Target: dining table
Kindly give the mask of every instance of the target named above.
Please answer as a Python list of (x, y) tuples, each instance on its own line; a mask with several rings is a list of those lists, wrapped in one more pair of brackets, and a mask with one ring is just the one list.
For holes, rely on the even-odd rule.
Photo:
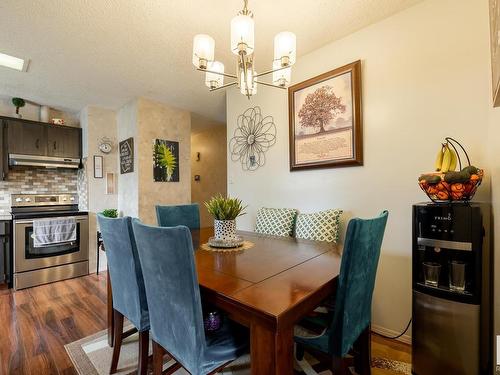
[[(203, 301), (210, 304), (223, 311), (231, 319), (249, 328), (250, 342), (250, 365), (252, 374), (278, 374), (282, 375), (293, 374), (293, 345), (294, 325), (314, 309), (326, 298), (335, 292), (341, 264), (341, 248), (333, 243), (274, 236), (245, 231), (236, 232), (247, 242), (244, 250), (220, 251), (207, 250), (204, 245), (213, 234), (213, 228), (191, 229), (198, 280)], [(108, 286), (108, 342), (112, 345), (113, 322), (111, 288)]]

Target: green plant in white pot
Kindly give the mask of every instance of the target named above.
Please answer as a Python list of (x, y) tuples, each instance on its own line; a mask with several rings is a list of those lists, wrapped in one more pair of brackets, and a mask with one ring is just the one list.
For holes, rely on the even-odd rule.
[(217, 240), (227, 241), (234, 240), (236, 233), (236, 218), (244, 214), (245, 206), (242, 205), (242, 200), (235, 198), (225, 197), (219, 194), (210, 199), (209, 201), (204, 203), (210, 215), (214, 217), (214, 233)]

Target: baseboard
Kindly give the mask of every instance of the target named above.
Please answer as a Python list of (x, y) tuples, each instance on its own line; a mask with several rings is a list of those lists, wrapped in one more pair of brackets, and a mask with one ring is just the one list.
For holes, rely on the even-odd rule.
[[(402, 332), (398, 331), (395, 331), (381, 326), (375, 325), (371, 325), (371, 330), (376, 333), (386, 336), (391, 336), (391, 337), (399, 335)], [(395, 340), (405, 343), (406, 344), (412, 345), (411, 344), (411, 336), (410, 334), (406, 334)]]

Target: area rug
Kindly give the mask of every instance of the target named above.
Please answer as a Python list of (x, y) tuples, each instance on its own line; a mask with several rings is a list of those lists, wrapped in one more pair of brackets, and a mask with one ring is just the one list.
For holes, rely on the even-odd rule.
[[(109, 347), (107, 341), (107, 331), (104, 330), (97, 333), (66, 345), (65, 348), (76, 370), (79, 375), (108, 375), (112, 354), (112, 348)], [(118, 368), (117, 374), (124, 375), (135, 374), (137, 369), (138, 339), (138, 334), (134, 334), (123, 341)], [(372, 359), (372, 367), (388, 370), (396, 374), (400, 374), (411, 375), (411, 366), (409, 363), (391, 360), (383, 358), (376, 357)], [(223, 370), (220, 374), (225, 375), (246, 375), (250, 374), (250, 359), (248, 354), (239, 358)], [(164, 368), (168, 367), (175, 362), (171, 359), (165, 358)], [(188, 375), (189, 373), (183, 369), (180, 369), (174, 373), (177, 375)], [(315, 359), (311, 357), (305, 357), (309, 363), (314, 364)], [(318, 375), (331, 375), (331, 371), (324, 371)], [(151, 344), (150, 345), (150, 354), (152, 353)], [(125, 328), (127, 331), (130, 327)]]

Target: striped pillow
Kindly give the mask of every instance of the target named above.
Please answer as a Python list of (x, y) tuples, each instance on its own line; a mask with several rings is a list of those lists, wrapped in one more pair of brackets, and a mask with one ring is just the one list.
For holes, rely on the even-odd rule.
[(296, 238), (337, 243), (339, 237), (340, 217), (343, 211), (338, 209), (332, 209), (324, 211), (308, 214), (300, 214), (297, 216), (296, 229)]

